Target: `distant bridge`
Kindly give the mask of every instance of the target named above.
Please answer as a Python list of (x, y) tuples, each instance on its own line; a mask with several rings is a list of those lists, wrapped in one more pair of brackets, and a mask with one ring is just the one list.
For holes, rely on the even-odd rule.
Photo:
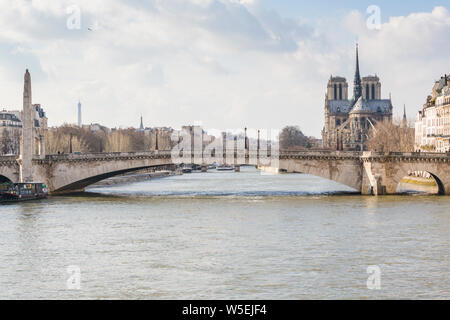
[(439, 186), (439, 194), (445, 194), (450, 195), (450, 154), (436, 153), (419, 153), (413, 152), (409, 153), (393, 152), (356, 152), (334, 151), (319, 151), (315, 152), (283, 152), (280, 156), (280, 168), (289, 172), (300, 172), (322, 177), (348, 186), (364, 194), (382, 195), (387, 194), (395, 194), (400, 181), (411, 172), (424, 171), (433, 176)]
[[(387, 153), (365, 152), (327, 151), (298, 151), (294, 152), (280, 152), (277, 167), (261, 163), (257, 157), (254, 163), (248, 153), (243, 156), (234, 153), (234, 165), (255, 164), (267, 170), (304, 173), (326, 178), (348, 186), (364, 194), (380, 195), (385, 194), (395, 194), (400, 180), (411, 172), (418, 171), (425, 171), (430, 173), (436, 180), (439, 187), (439, 193), (450, 195), (450, 155), (439, 153)], [(50, 155), (42, 159), (33, 158), (32, 163), (32, 169), (34, 180), (46, 183), (51, 193), (59, 193), (79, 191), (96, 182), (114, 176), (141, 169), (165, 166), (173, 164), (170, 150), (157, 152), (129, 153), (102, 153), (77, 155), (73, 154), (65, 155)], [(20, 175), (16, 157), (0, 157), (0, 181), (7, 181), (18, 182)], [(197, 155), (192, 154), (192, 160)], [(203, 165), (210, 164), (202, 161)]]

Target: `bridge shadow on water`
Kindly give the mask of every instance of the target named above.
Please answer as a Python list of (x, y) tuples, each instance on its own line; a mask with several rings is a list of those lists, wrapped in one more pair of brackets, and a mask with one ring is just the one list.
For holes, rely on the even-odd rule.
[(83, 191), (85, 192), (75, 191), (77, 192), (73, 192), (61, 194), (56, 194), (51, 196), (51, 197), (56, 198), (65, 198), (69, 197), (78, 198), (93, 198), (91, 199), (98, 198), (103, 198), (118, 199), (123, 198), (126, 196), (125, 195), (106, 193), (97, 192), (89, 191)]
[(127, 198), (150, 198), (154, 199), (163, 198), (179, 199), (198, 198), (220, 198), (224, 199), (241, 198), (297, 197), (315, 197), (359, 195), (359, 192), (350, 188), (328, 180), (304, 174), (262, 174), (258, 171), (253, 169), (246, 169), (238, 173), (233, 172), (229, 173), (219, 172), (195, 173), (161, 178), (156, 180), (150, 180), (93, 187), (87, 188), (85, 192), (64, 193), (62, 196), (96, 198), (122, 199)]
[[(307, 174), (296, 173), (292, 174), (268, 174), (252, 168), (243, 168), (241, 172), (214, 172), (200, 173), (200, 172), (164, 177), (142, 181), (132, 181), (100, 186), (90, 186), (84, 191), (66, 192), (55, 197), (66, 197), (92, 199), (109, 199), (114, 200), (136, 198), (173, 198), (240, 198), (295, 197), (323, 197), (330, 196), (334, 197), (360, 195), (362, 193), (349, 187), (327, 179)], [(397, 192), (390, 195), (414, 196), (443, 194), (444, 187), (441, 181), (434, 175), (428, 172), (411, 172), (399, 182)]]

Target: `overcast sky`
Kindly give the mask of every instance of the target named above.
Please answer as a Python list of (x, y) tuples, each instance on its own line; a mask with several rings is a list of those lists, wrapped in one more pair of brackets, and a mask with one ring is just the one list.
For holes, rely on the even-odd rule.
[[(83, 123), (100, 123), (110, 127), (138, 126), (141, 113), (146, 126), (179, 126), (201, 122), (205, 128), (227, 129), (242, 128), (280, 128), (285, 125), (299, 125), (305, 134), (319, 137), (323, 124), (324, 95), (330, 74), (345, 76), (352, 88), (354, 69), (354, 48), (356, 39), (360, 45), (360, 66), (362, 75), (377, 74), (382, 81), (382, 96), (386, 99), (391, 91), (396, 116), (402, 114), (404, 103), (407, 107), (408, 116), (412, 118), (424, 102), (434, 81), (445, 73), (450, 73), (450, 1), (371, 1), (205, 0), (72, 0), (68, 1), (40, 0), (0, 0), (0, 107), (12, 110), (22, 108), (23, 75), (26, 68), (31, 71), (34, 103), (41, 103), (46, 110), (50, 126), (76, 122), (78, 98), (83, 104)], [(365, 11), (372, 4), (380, 6), (381, 24), (379, 29), (369, 29), (366, 22), (370, 15)], [(80, 11), (80, 29), (76, 28), (77, 7)]]

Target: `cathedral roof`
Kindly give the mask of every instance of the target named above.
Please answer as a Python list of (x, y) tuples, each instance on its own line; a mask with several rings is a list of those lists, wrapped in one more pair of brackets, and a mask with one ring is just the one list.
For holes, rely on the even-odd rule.
[(334, 113), (340, 112), (344, 113), (348, 113), (350, 110), (350, 105), (351, 107), (350, 101), (346, 100), (330, 100), (329, 103), (329, 110)]
[(374, 100), (367, 100), (360, 97), (356, 103), (354, 105), (351, 111), (350, 110), (350, 114), (367, 113), (385, 112), (390, 112), (392, 107), (391, 104), (390, 100), (386, 99)]
[(328, 101), (328, 110), (333, 113), (342, 113), (351, 114), (366, 113), (370, 113), (385, 112), (383, 113), (391, 112), (392, 108), (390, 99), (371, 100), (367, 100), (361, 97), (360, 97), (356, 103), (353, 103), (353, 100), (332, 100)]
[(372, 111), (369, 105), (367, 100), (366, 100), (361, 97), (359, 97), (359, 98), (355, 104), (350, 112), (350, 114), (361, 113), (371, 113)]

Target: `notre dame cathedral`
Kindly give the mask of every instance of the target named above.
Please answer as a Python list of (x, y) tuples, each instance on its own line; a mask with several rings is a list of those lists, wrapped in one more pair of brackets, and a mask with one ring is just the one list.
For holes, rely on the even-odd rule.
[(359, 68), (358, 46), (356, 46), (356, 69), (354, 78), (353, 95), (352, 99), (348, 100), (348, 83), (344, 77), (335, 77), (331, 76), (328, 82), (327, 91), (325, 99), (325, 124), (322, 133), (323, 143), (323, 147), (338, 150), (347, 150), (360, 151), (367, 150), (367, 143), (370, 131), (378, 121), (392, 121), (392, 113), (393, 107), (390, 99), (381, 99), (381, 84), (377, 76), (368, 76), (361, 78)]

